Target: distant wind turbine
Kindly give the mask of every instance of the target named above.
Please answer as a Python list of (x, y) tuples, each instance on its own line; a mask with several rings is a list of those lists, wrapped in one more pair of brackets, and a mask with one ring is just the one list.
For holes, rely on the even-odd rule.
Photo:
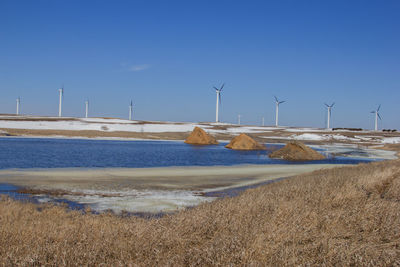
[(64, 90), (64, 86), (61, 86), (63, 87), (59, 89), (59, 112), (58, 116), (61, 117), (62, 117), (62, 103)]
[(264, 123), (264, 117), (262, 117), (262, 126), (266, 125)]
[(326, 106), (328, 110), (327, 119), (327, 129), (330, 129), (330, 125), (331, 111), (332, 107), (336, 104), (334, 103), (333, 103), (330, 105), (329, 105), (325, 103), (325, 107)]
[(242, 124), (241, 123), (241, 115), (239, 113), (238, 118), (238, 125)]
[(275, 122), (276, 127), (278, 126), (279, 114), (279, 105), (287, 101), (279, 101), (277, 97), (275, 96), (274, 95), (276, 107), (276, 124)]
[(378, 131), (378, 117), (381, 121), (381, 117), (379, 113), (379, 112), (381, 105), (379, 105), (377, 109), (374, 111), (372, 111), (370, 112), (375, 114), (375, 131)]
[(20, 111), (20, 98), (19, 96), (16, 100), (16, 115), (19, 115)]
[(88, 118), (89, 104), (89, 100), (86, 100), (85, 103), (85, 118)]
[(217, 98), (216, 103), (216, 121), (218, 124), (219, 120), (219, 104), (221, 104), (221, 92), (224, 86), (224, 84), (222, 84), (222, 85), (219, 89), (215, 87), (213, 87), (216, 91)]
[(129, 120), (132, 120), (133, 116), (132, 117), (133, 113), (133, 106), (132, 99), (129, 106)]

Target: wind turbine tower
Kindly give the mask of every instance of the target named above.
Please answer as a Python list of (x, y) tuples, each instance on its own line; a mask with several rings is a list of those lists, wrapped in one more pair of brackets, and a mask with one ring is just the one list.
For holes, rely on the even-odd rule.
[(239, 113), (238, 118), (238, 125), (242, 124), (241, 123), (241, 115)]
[(132, 99), (129, 106), (129, 120), (132, 120), (133, 116), (132, 118), (133, 112), (133, 106)]
[(89, 100), (86, 100), (85, 103), (85, 118), (88, 118), (89, 104)]
[(330, 122), (331, 114), (331, 110), (335, 103), (333, 103), (330, 105), (329, 105), (325, 103), (325, 107), (326, 106), (328, 111), (327, 118), (327, 129), (330, 129)]
[(218, 124), (219, 120), (219, 104), (221, 104), (221, 92), (224, 86), (224, 84), (222, 84), (222, 85), (219, 89), (215, 87), (213, 87), (216, 91), (217, 98), (216, 101), (216, 121)]
[(378, 131), (378, 117), (381, 121), (381, 117), (379, 113), (379, 112), (381, 105), (379, 105), (377, 109), (374, 111), (372, 111), (370, 112), (375, 114), (375, 131)]
[(276, 127), (278, 127), (279, 115), (279, 105), (287, 101), (279, 101), (277, 97), (275, 96), (274, 95), (276, 107), (276, 124), (275, 122)]
[(62, 105), (63, 95), (64, 89), (63, 87), (59, 89), (59, 112), (58, 116), (61, 117), (62, 117)]
[(16, 115), (19, 115), (20, 107), (20, 98), (19, 96), (16, 100)]
[(262, 117), (262, 126), (265, 126), (264, 119), (264, 117)]

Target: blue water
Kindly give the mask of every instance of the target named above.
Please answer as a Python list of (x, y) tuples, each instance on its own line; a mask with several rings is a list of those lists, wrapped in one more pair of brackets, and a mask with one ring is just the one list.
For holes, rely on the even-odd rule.
[[(294, 163), (275, 159), (270, 159), (267, 151), (236, 151), (224, 148), (224, 144), (213, 146), (195, 146), (186, 144), (182, 142), (142, 141), (117, 141), (95, 140), (63, 139), (19, 138), (0, 138), (0, 169), (21, 168), (53, 168), (76, 167), (92, 168), (113, 167), (132, 167), (136, 168), (147, 167), (186, 166), (205, 166), (251, 164), (293, 164), (316, 163), (347, 164), (352, 164), (372, 161), (368, 159), (359, 159), (347, 157), (332, 157), (325, 160), (306, 162), (298, 162)], [(271, 147), (278, 148), (283, 145), (267, 145)]]

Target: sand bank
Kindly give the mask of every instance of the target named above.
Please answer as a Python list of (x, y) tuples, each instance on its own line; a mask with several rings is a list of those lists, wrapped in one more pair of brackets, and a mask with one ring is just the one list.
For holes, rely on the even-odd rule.
[(60, 169), (10, 170), (0, 171), (0, 183), (8, 183), (35, 190), (42, 190), (50, 195), (50, 199), (45, 197), (41, 201), (47, 201), (53, 198), (63, 198), (89, 205), (92, 209), (100, 211), (110, 209), (118, 212), (124, 210), (132, 212), (149, 212), (172, 211), (184, 207), (193, 206), (206, 201), (211, 201), (215, 198), (203, 197), (202, 193), (260, 183), (278, 178), (291, 176), (325, 168), (332, 168), (341, 165), (321, 164), (306, 164), (304, 165), (250, 165), (232, 166), (198, 167), (137, 168), (87, 169)]

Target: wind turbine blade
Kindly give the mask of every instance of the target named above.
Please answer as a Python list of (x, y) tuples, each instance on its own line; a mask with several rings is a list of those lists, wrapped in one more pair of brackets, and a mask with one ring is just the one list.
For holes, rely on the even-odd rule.
[(380, 114), (378, 112), (377, 114), (380, 120), (382, 120)]
[(332, 108), (335, 104), (335, 103), (334, 101), (331, 106)]
[(220, 92), (224, 87), (225, 83), (223, 83), (220, 89)]
[(280, 101), (279, 104), (281, 104), (287, 101)]
[(377, 111), (372, 111), (369, 113), (375, 113)]
[(330, 106), (326, 103), (324, 103), (326, 107), (328, 107)]
[(214, 86), (213, 88), (218, 91), (219, 89)]
[(381, 103), (378, 107), (377, 111), (379, 111), (381, 106)]
[(222, 106), (222, 98), (220, 93), (219, 96), (219, 102)]
[(275, 95), (274, 97), (276, 102), (279, 102), (277, 97)]

